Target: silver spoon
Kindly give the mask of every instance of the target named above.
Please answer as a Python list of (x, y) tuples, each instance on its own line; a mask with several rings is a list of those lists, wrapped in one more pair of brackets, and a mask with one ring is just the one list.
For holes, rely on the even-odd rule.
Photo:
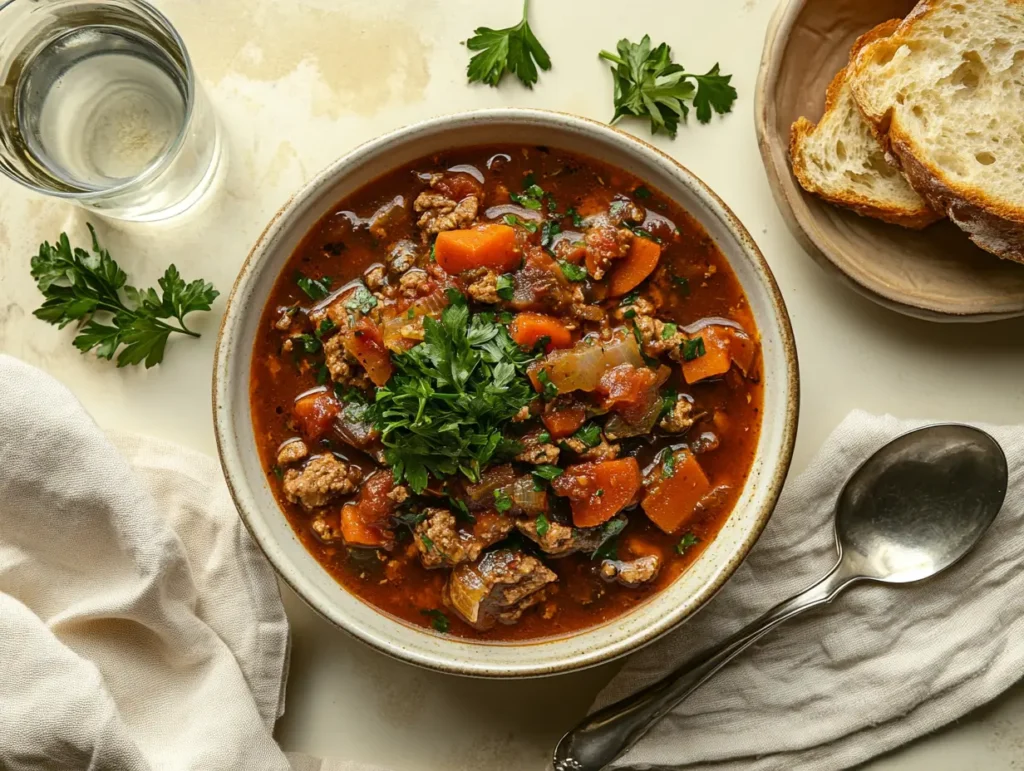
[(879, 450), (855, 472), (841, 493), (836, 508), (835, 531), (839, 560), (829, 574), (805, 591), (775, 607), (712, 650), (706, 652), (657, 683), (586, 718), (559, 741), (554, 754), (554, 771), (599, 771), (637, 742), (652, 726), (746, 648), (785, 621), (809, 609), (831, 602), (846, 588), (862, 580), (901, 585), (929, 578), (952, 566), (972, 550), (990, 526), (1003, 504), (1008, 480), (1006, 457), (997, 442), (985, 432), (963, 425), (936, 425), (905, 434)]

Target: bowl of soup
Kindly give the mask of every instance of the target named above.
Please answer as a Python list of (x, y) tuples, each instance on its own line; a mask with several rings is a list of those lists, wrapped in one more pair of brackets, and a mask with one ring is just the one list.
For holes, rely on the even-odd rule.
[(770, 517), (788, 469), (796, 432), (799, 372), (789, 318), (770, 269), (749, 234), (717, 196), (672, 158), (624, 133), (581, 118), (534, 110), (491, 110), (444, 117), (411, 126), (362, 146), (321, 172), (276, 215), (246, 260), (231, 295), (217, 347), (214, 387), (215, 426), (223, 468), (241, 518), (282, 578), (322, 616), (384, 653), (432, 669), (477, 676), (537, 676), (594, 665), (634, 650), (676, 626), (709, 600), (742, 561)]

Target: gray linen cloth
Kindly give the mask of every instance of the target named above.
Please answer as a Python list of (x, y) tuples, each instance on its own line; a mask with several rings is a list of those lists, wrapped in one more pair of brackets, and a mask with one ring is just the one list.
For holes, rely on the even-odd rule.
[[(997, 696), (1024, 674), (1024, 495), (1024, 426), (984, 427), (1000, 442), (1008, 458), (1011, 478), (1004, 508), (977, 550), (959, 565), (927, 583), (895, 588), (876, 585), (856, 585), (832, 604), (782, 626), (746, 652), (674, 710), (612, 768), (819, 771), (848, 768), (941, 727)], [(836, 557), (832, 524), (835, 500), (847, 478), (869, 455), (893, 438), (923, 424), (854, 412), (834, 431), (805, 472), (787, 483), (776, 511), (755, 549), (719, 594), (701, 613), (670, 635), (631, 657), (616, 678), (599, 694), (595, 709), (621, 698), (654, 681), (697, 652), (720, 641), (780, 601), (806, 588), (832, 568)]]

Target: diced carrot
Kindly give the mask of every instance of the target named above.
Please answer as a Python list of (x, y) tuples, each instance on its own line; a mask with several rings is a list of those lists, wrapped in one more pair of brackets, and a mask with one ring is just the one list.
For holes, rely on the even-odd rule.
[(620, 260), (616, 261), (609, 272), (608, 281), (609, 295), (614, 297), (626, 294), (635, 288), (647, 278), (657, 267), (661, 254), (661, 245), (647, 238), (639, 236), (633, 239), (628, 254)]
[(570, 407), (570, 408), (543, 414), (541, 419), (553, 439), (558, 439), (570, 436), (582, 427), (586, 421), (587, 414), (583, 407)]
[(529, 312), (522, 312), (515, 317), (509, 328), (510, 335), (515, 342), (521, 346), (531, 349), (543, 338), (547, 337), (549, 341), (545, 349), (546, 353), (554, 349), (571, 347), (573, 343), (571, 333), (559, 319), (547, 315)]
[(647, 493), (642, 502), (642, 507), (649, 518), (663, 531), (670, 534), (678, 532), (692, 517), (698, 504), (711, 491), (711, 485), (695, 456), (687, 450), (679, 450), (674, 453), (674, 466), (671, 475), (666, 476), (663, 465), (655, 471), (656, 479), (648, 488)]
[(384, 343), (383, 336), (378, 326), (370, 318), (362, 317), (354, 328), (347, 332), (344, 342), (345, 347), (359, 362), (364, 368), (373, 383), (379, 387), (385, 385), (393, 373), (393, 368), (390, 357), (390, 353)]
[(304, 396), (296, 401), (293, 407), (293, 413), (304, 437), (311, 441), (318, 441), (329, 431), (336, 417), (341, 412), (341, 405), (333, 395), (325, 391), (321, 391)]
[(506, 272), (518, 267), (523, 257), (516, 246), (515, 230), (511, 226), (500, 224), (488, 224), (471, 229), (446, 231), (438, 234), (435, 244), (435, 260), (448, 274), (458, 274), (471, 269), (483, 267), (490, 268), (500, 272)]
[(757, 349), (756, 344), (746, 333), (734, 328), (720, 325), (709, 325), (698, 332), (694, 339), (698, 337), (703, 341), (704, 354), (683, 363), (682, 369), (685, 380), (691, 384), (710, 378), (725, 375), (734, 362), (745, 376), (752, 370)]
[(342, 535), (345, 543), (351, 546), (358, 546), (376, 548), (383, 548), (390, 542), (385, 533), (379, 526), (365, 520), (360, 506), (354, 503), (347, 503), (341, 509), (341, 519)]
[(602, 524), (612, 518), (633, 501), (642, 485), (641, 473), (635, 457), (580, 465), (570, 467), (561, 475), (552, 480), (551, 484), (556, 494), (570, 498), (573, 522), (576, 527), (594, 527)]

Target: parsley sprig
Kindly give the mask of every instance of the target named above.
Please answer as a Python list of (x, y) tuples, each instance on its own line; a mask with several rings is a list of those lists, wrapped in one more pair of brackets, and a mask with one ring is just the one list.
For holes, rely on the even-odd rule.
[(497, 30), (485, 27), (477, 28), (466, 44), (471, 51), (479, 51), (471, 58), (467, 71), (469, 82), (482, 82), (496, 87), (506, 72), (512, 72), (526, 87), (531, 88), (538, 78), (538, 67), (547, 72), (551, 67), (550, 57), (531, 29), (528, 22), (528, 0), (524, 0), (522, 20), (516, 26)]
[(94, 350), (98, 357), (110, 360), (117, 354), (117, 367), (144, 363), (147, 369), (162, 361), (167, 341), (172, 332), (198, 338), (199, 334), (186, 325), (184, 318), (194, 311), (209, 311), (219, 292), (208, 282), (199, 279), (186, 284), (172, 263), (158, 281), (160, 293), (153, 288), (141, 290), (127, 284), (128, 276), (106, 250), (100, 247), (94, 228), (89, 224), (92, 241), (92, 253), (77, 247), (73, 249), (66, 233), (62, 233), (56, 245), (44, 242), (31, 262), (31, 274), (46, 300), (34, 313), (37, 318), (62, 328), (73, 322), (81, 324), (73, 345), (83, 353)]
[(600, 51), (600, 57), (614, 64), (613, 71), (615, 112), (611, 122), (616, 123), (624, 116), (650, 117), (652, 134), (663, 130), (675, 139), (680, 119), (686, 120), (691, 110), (687, 102), (692, 101), (698, 121), (707, 124), (715, 111), (720, 114), (730, 113), (738, 94), (731, 84), (731, 76), (721, 74), (718, 63), (705, 75), (689, 73), (680, 65), (672, 62), (671, 48), (665, 42), (652, 50), (649, 36), (645, 35), (639, 44), (623, 39), (617, 45), (617, 55), (607, 51)]
[(537, 357), (522, 351), (510, 337), (505, 326), (496, 322), (492, 314), (470, 314), (464, 295), (450, 289), (448, 306), (442, 313), (440, 321), (424, 317), (424, 341), (407, 352), (392, 354), (395, 374), (379, 392), (367, 415), (381, 433), (388, 464), (392, 466), (396, 482), (406, 481), (417, 494), (427, 488), (430, 474), (439, 479), (459, 473), (476, 482), (482, 469), (497, 456), (510, 449), (501, 427), (536, 396), (525, 374), (526, 366)]

